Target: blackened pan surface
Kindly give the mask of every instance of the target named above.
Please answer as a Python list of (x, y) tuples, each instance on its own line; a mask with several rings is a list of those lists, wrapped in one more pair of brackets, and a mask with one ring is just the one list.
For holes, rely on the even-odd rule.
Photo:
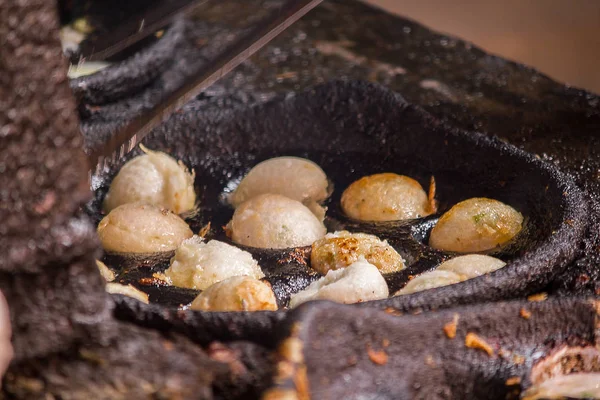
[(397, 315), (365, 309), (359, 310), (329, 302), (323, 302), (302, 306), (290, 313), (281, 328), (278, 352), (283, 361), (276, 376), (274, 391), (293, 392), (300, 398), (337, 399), (488, 399), (520, 399), (523, 391), (552, 376), (597, 371), (599, 334), (596, 327), (599, 320), (598, 303), (590, 299), (572, 297), (568, 299), (555, 299), (544, 302), (511, 301), (457, 307), (414, 315)]
[[(387, 279), (392, 292), (407, 282), (408, 275), (428, 270), (453, 254), (430, 250), (425, 241), (436, 217), (403, 222), (373, 224), (349, 221), (338, 208), (342, 191), (353, 181), (365, 175), (381, 172), (394, 172), (415, 177), (425, 186), (432, 174), (436, 179), (442, 212), (460, 200), (476, 196), (496, 198), (517, 208), (526, 218), (525, 228), (512, 244), (496, 255), (510, 264), (494, 273), (455, 285), (370, 303), (364, 305), (402, 309), (438, 307), (521, 296), (541, 289), (573, 259), (586, 226), (587, 203), (569, 177), (537, 158), (499, 140), (476, 133), (457, 130), (440, 123), (422, 110), (405, 102), (401, 97), (377, 85), (361, 82), (336, 81), (299, 94), (276, 99), (254, 107), (220, 112), (199, 110), (194, 102), (143, 141), (147, 147), (167, 152), (195, 169), (200, 211), (188, 221), (195, 231), (209, 222), (213, 225), (211, 237), (227, 240), (222, 228), (234, 211), (222, 201), (223, 193), (231, 189), (253, 165), (272, 156), (293, 155), (306, 157), (321, 165), (336, 187), (328, 203), (329, 209), (326, 224), (332, 229), (347, 228), (351, 230), (375, 233), (391, 242), (409, 263), (408, 271)], [(290, 250), (281, 252), (249, 249), (259, 260), (270, 279), (284, 265), (298, 265), (298, 260), (289, 260)], [(98, 221), (100, 205), (111, 179), (124, 161), (92, 180), (97, 195), (89, 209)], [(132, 277), (135, 281), (150, 267), (141, 262)], [(163, 261), (153, 266), (163, 270), (167, 264)]]

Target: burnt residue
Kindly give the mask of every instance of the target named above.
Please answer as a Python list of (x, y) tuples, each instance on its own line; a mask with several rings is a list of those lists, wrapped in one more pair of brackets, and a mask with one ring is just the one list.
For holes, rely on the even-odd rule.
[[(108, 253), (103, 256), (102, 260), (117, 276), (116, 282), (123, 284), (130, 284), (148, 294), (150, 302), (172, 307), (180, 307), (188, 305), (200, 294), (201, 290), (182, 288), (171, 285), (164, 273), (170, 264), (170, 260), (175, 252), (166, 252), (150, 254), (122, 254)], [(320, 274), (308, 267), (310, 256), (310, 247), (288, 249), (284, 250), (262, 249), (238, 246), (243, 249), (250, 252), (260, 265), (265, 275), (264, 280), (270, 284), (275, 294), (279, 307), (287, 307), (291, 295), (303, 289), (316, 280), (320, 278)], [(232, 244), (223, 234), (214, 235), (210, 234), (207, 239), (218, 238)]]
[[(429, 308), (514, 297), (540, 290), (573, 259), (587, 223), (587, 203), (571, 178), (553, 166), (502, 141), (473, 132), (462, 131), (441, 123), (420, 108), (409, 104), (380, 86), (363, 82), (345, 82), (337, 81), (285, 98), (278, 98), (264, 104), (231, 112), (226, 120), (208, 110), (200, 111), (198, 103), (192, 103), (144, 140), (148, 148), (167, 152), (195, 170), (200, 210), (188, 222), (197, 228), (211, 222), (211, 237), (230, 242), (223, 227), (233, 215), (233, 209), (222, 200), (223, 194), (255, 164), (270, 157), (288, 155), (306, 157), (320, 165), (334, 184), (335, 190), (325, 204), (328, 208), (327, 226), (375, 234), (388, 241), (407, 261), (408, 269), (385, 277), (394, 291), (400, 288), (414, 275), (431, 269), (454, 254), (431, 249), (427, 244), (428, 235), (438, 215), (410, 221), (374, 223), (355, 221), (346, 217), (340, 209), (340, 197), (345, 188), (358, 178), (374, 173), (390, 171), (414, 177), (426, 185), (432, 175), (436, 177), (440, 213), (462, 200), (472, 197), (491, 197), (511, 205), (526, 217), (525, 227), (514, 242), (492, 254), (509, 262), (505, 268), (488, 275), (451, 286), (366, 304), (400, 309)], [(264, 250), (243, 247), (256, 257), (276, 291), (280, 305), (288, 303), (290, 288), (297, 290), (319, 276), (310, 273), (309, 249)], [(102, 200), (111, 179), (126, 160), (122, 161), (93, 179), (97, 195), (88, 208), (97, 221)], [(294, 262), (293, 276), (282, 281), (280, 266)]]
[(265, 275), (264, 280), (270, 284), (274, 293), (279, 307), (287, 307), (292, 294), (299, 292), (315, 281), (323, 275), (310, 268), (310, 261), (311, 247), (309, 246), (279, 250), (275, 249), (262, 249), (239, 245), (236, 244), (227, 238), (222, 238), (224, 241), (237, 246), (250, 253), (258, 262)]
[(142, 291), (148, 294), (150, 302), (176, 308), (185, 306), (192, 302), (200, 292), (200, 290), (189, 289), (176, 287), (171, 285), (163, 274), (165, 270), (169, 267), (170, 258), (174, 255), (173, 251), (169, 252), (159, 253), (145, 255), (135, 254), (105, 254), (102, 260), (117, 276), (115, 282), (126, 285), (130, 284)]
[(277, 271), (267, 274), (265, 280), (269, 282), (275, 294), (279, 308), (288, 306), (288, 304), (292, 294), (296, 293), (304, 289), (313, 282), (319, 279), (322, 275), (304, 265), (296, 263), (291, 263), (278, 267)]
[(113, 295), (115, 306), (114, 313), (117, 319), (124, 320), (131, 323), (165, 332), (176, 332), (187, 337), (203, 346), (208, 346), (212, 341), (217, 340), (224, 342), (229, 342), (239, 340), (248, 340), (272, 349), (275, 345), (276, 325), (284, 319), (286, 313), (265, 311), (249, 312), (200, 312), (166, 307), (156, 304), (144, 304), (134, 299), (120, 295)]
[[(393, 316), (388, 313), (322, 302), (303, 306), (290, 313), (281, 334), (279, 350), (283, 358), (284, 344), (293, 338), (306, 371), (307, 381), (304, 385), (312, 398), (327, 399), (353, 398), (412, 399), (447, 398), (452, 399), (518, 399), (521, 392), (531, 386), (539, 360), (551, 355), (568, 345), (592, 351), (599, 341), (596, 330), (597, 315), (593, 301), (581, 299), (561, 299), (551, 301), (526, 304), (533, 317), (526, 319), (519, 317), (519, 310), (524, 306), (523, 301), (490, 303), (416, 315)], [(289, 375), (286, 379), (278, 380), (273, 388), (294, 388), (299, 391), (297, 375)], [(452, 334), (447, 335), (449, 323), (453, 327)]]

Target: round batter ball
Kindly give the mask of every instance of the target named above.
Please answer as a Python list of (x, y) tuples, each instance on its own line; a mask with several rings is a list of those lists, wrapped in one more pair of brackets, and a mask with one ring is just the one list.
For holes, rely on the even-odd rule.
[(322, 222), (305, 206), (299, 202), (277, 194), (264, 194), (252, 198), (238, 206), (228, 227), (233, 241), (242, 245), (261, 248), (285, 248), (305, 246), (311, 245), (315, 241), (323, 237), (326, 233), (326, 229)]
[(497, 270), (505, 266), (505, 262), (497, 258), (485, 255), (471, 254), (472, 255), (459, 256), (446, 261), (439, 265), (436, 270), (440, 271), (440, 270), (453, 272), (459, 275), (464, 279), (471, 279)]
[(460, 202), (454, 206), (441, 217), (431, 232), (429, 243), (431, 247), (442, 250), (465, 253), (491, 250), (499, 247), (511, 240), (521, 231), (523, 222), (523, 216), (513, 208), (499, 201), (486, 198), (473, 198)]
[(461, 282), (463, 280), (461, 276), (451, 271), (437, 270), (424, 273), (412, 279), (406, 286), (395, 293), (393, 296), (409, 294), (421, 291), (444, 286)]
[(190, 239), (185, 240), (176, 251), (175, 255), (171, 260), (170, 267), (165, 271), (165, 275), (170, 279), (173, 285), (186, 288), (204, 290), (216, 283), (234, 276), (247, 276), (257, 279), (263, 278), (264, 274), (256, 261), (251, 254), (236, 247), (220, 241), (212, 240), (206, 243), (199, 236), (195, 236)]
[(364, 257), (367, 262), (376, 266), (382, 274), (390, 273), (399, 271), (405, 268), (404, 261), (394, 248), (385, 241), (380, 240), (377, 236), (363, 233), (351, 233), (347, 231), (338, 231), (340, 232), (330, 233), (323, 238), (313, 243), (311, 255), (311, 267), (323, 275), (327, 274), (331, 270), (335, 270), (346, 267), (357, 261), (360, 257)]
[(277, 310), (276, 298), (269, 284), (259, 280), (246, 276), (236, 276), (217, 283), (211, 286), (195, 298), (191, 305), (191, 309), (195, 310), (210, 311), (244, 311)]
[(409, 177), (391, 173), (382, 173), (364, 177), (352, 183), (344, 192), (341, 199), (341, 203), (344, 213), (353, 219), (367, 221), (388, 221), (418, 218), (432, 214), (430, 202), (426, 193), (417, 181)]
[(229, 199), (235, 208), (245, 201), (259, 195), (268, 193), (279, 194), (306, 204), (311, 203), (320, 203), (328, 197), (328, 182), (326, 174), (317, 164), (309, 160), (302, 158), (288, 156), (269, 159), (258, 164), (245, 176)]
[(193, 236), (192, 232), (186, 222), (171, 211), (150, 205), (138, 204), (125, 204), (114, 209), (107, 216), (102, 219), (97, 228), (97, 232), (103, 247), (106, 251), (124, 253), (150, 253), (171, 251), (179, 247), (184, 240)]
[(362, 257), (357, 261), (347, 267), (342, 269), (329, 271), (325, 276), (314, 282), (303, 290), (291, 296), (290, 303), (290, 307), (294, 308), (305, 302), (313, 300), (329, 300), (345, 304), (349, 304), (386, 298), (389, 294), (389, 290), (386, 282), (376, 266), (369, 263)]
[(169, 209), (176, 213), (181, 213), (193, 209), (196, 201), (196, 195), (194, 189), (194, 173), (189, 171), (181, 161), (177, 161), (165, 153), (149, 150), (140, 145), (146, 154), (136, 157), (125, 164), (113, 180), (104, 201), (104, 210), (108, 212), (123, 204), (140, 202)]

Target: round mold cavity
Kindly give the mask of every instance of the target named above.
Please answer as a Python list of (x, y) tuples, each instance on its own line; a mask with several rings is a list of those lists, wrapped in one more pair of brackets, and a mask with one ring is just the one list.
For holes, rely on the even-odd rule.
[[(195, 170), (198, 210), (184, 217), (196, 233), (210, 221), (212, 228), (207, 238), (229, 241), (222, 228), (232, 216), (234, 210), (223, 201), (223, 194), (232, 188), (256, 163), (272, 157), (290, 155), (308, 158), (322, 167), (335, 188), (325, 205), (329, 208), (325, 222), (330, 231), (342, 229), (375, 234), (388, 241), (407, 260), (408, 268), (386, 278), (392, 294), (414, 275), (432, 269), (455, 254), (435, 250), (427, 246), (427, 238), (439, 215), (459, 201), (473, 197), (487, 197), (503, 201), (520, 211), (525, 217), (525, 229), (509, 244), (493, 254), (507, 262), (507, 266), (493, 273), (453, 285), (361, 304), (361, 306), (400, 309), (429, 308), (510, 298), (533, 292), (544, 286), (573, 259), (586, 226), (587, 203), (571, 178), (538, 158), (500, 140), (477, 133), (461, 131), (442, 124), (420, 109), (405, 102), (400, 96), (377, 85), (359, 81), (347, 82), (335, 81), (298, 94), (276, 99), (257, 106), (225, 112), (203, 109), (193, 102), (142, 141), (146, 147), (168, 153)], [(377, 223), (354, 221), (344, 216), (339, 204), (342, 192), (350, 183), (364, 176), (382, 172), (394, 172), (415, 178), (427, 189), (431, 175), (436, 178), (439, 214), (415, 220)], [(280, 305), (285, 305), (291, 292), (299, 290), (318, 278), (308, 267), (309, 248), (275, 250), (247, 248), (258, 260), (275, 290)], [(156, 285), (151, 275), (168, 267), (168, 256), (155, 263), (135, 257), (112, 255), (105, 258), (106, 263), (119, 272), (118, 280), (134, 284), (149, 293), (152, 301), (168, 305), (190, 301), (198, 292)], [(88, 206), (88, 213), (98, 222), (102, 216), (101, 205), (111, 180), (125, 162), (141, 152), (137, 149), (113, 166), (92, 179), (95, 198)]]

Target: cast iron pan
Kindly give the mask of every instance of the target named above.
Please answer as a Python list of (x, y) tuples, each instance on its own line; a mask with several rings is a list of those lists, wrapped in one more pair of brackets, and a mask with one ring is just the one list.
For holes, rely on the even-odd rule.
[[(341, 229), (373, 233), (390, 242), (408, 262), (408, 269), (387, 278), (391, 294), (406, 283), (409, 275), (429, 270), (453, 254), (433, 250), (427, 246), (428, 233), (440, 215), (406, 222), (358, 223), (345, 217), (339, 206), (340, 193), (353, 181), (363, 176), (380, 172), (395, 172), (417, 178), (426, 188), (430, 175), (436, 177), (441, 213), (462, 199), (478, 196), (495, 198), (513, 206), (525, 216), (525, 228), (511, 244), (495, 254), (509, 263), (506, 267), (491, 274), (454, 285), (374, 302), (366, 302), (362, 306), (403, 310), (419, 308), (432, 308), (517, 297), (539, 291), (574, 258), (586, 225), (587, 205), (580, 191), (569, 177), (551, 165), (502, 141), (473, 132), (461, 131), (441, 124), (424, 111), (405, 102), (400, 96), (372, 83), (335, 81), (298, 94), (275, 99), (257, 106), (219, 111), (202, 109), (198, 103), (192, 103), (144, 140), (144, 145), (151, 149), (165, 151), (196, 170), (195, 185), (199, 200), (197, 213), (186, 218), (194, 232), (210, 222), (212, 227), (209, 237), (228, 241), (222, 228), (232, 216), (233, 210), (222, 199), (224, 192), (230, 189), (257, 163), (274, 156), (293, 155), (309, 158), (321, 166), (336, 187), (329, 201), (326, 224), (330, 230)], [(173, 307), (190, 302), (199, 292), (157, 285), (151, 278), (153, 272), (166, 269), (171, 253), (147, 258), (107, 255), (104, 261), (118, 272), (118, 281), (132, 283), (150, 294), (150, 301)], [(247, 248), (258, 259), (275, 291), (281, 306), (286, 304), (290, 293), (301, 289), (319, 276), (308, 269), (309, 249), (267, 250)], [(117, 165), (92, 179), (96, 197), (87, 209), (97, 223), (101, 217), (100, 206), (112, 178), (125, 161), (141, 153), (138, 149)], [(215, 313), (210, 319), (256, 320), (249, 325), (259, 325), (267, 329), (277, 317), (264, 313), (229, 316), (225, 313)], [(204, 314), (188, 311), (171, 314), (175, 318), (207, 320)], [(247, 332), (240, 326), (240, 332), (227, 332), (226, 337), (243, 337)], [(160, 314), (162, 307), (155, 307), (155, 312)]]

